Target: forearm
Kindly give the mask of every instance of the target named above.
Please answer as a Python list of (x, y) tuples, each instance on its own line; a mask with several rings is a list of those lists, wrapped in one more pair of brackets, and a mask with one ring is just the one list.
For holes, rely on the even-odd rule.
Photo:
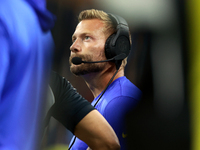
[(81, 120), (78, 124), (75, 129), (75, 135), (80, 139), (86, 143), (92, 150), (118, 150), (120, 149), (120, 145), (117, 137), (113, 129), (112, 128), (104, 118), (97, 110), (93, 110)]

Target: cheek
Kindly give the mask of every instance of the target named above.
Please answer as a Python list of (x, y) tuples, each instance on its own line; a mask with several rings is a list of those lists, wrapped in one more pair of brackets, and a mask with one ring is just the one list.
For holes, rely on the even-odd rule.
[(94, 54), (97, 58), (98, 56), (98, 59), (102, 59), (103, 61), (106, 57), (105, 58), (105, 53), (104, 44), (105, 46), (104, 42), (103, 44), (95, 46), (93, 50), (93, 56)]

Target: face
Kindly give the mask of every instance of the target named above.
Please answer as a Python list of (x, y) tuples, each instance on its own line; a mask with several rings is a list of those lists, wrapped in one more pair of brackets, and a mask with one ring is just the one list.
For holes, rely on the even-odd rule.
[(84, 75), (89, 73), (98, 72), (102, 71), (105, 67), (106, 65), (105, 61), (104, 63), (83, 63), (79, 65), (75, 65), (71, 63), (71, 59), (74, 57), (78, 57), (82, 58), (83, 61), (95, 61), (106, 60), (104, 49), (106, 40), (106, 36), (103, 32), (104, 25), (102, 21), (98, 19), (92, 19), (88, 20), (84, 20), (80, 22), (77, 26), (75, 31), (72, 37), (72, 41), (73, 43), (70, 48), (71, 52), (70, 61), (70, 71), (76, 75)]

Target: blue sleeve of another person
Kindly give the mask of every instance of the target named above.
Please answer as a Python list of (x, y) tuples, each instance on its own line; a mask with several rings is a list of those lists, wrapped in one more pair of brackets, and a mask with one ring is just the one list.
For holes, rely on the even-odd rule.
[[(42, 129), (43, 111), (45, 103), (46, 91), (48, 80), (48, 76), (50, 71), (52, 54), (54, 45), (50, 30), (42, 30), (38, 15), (33, 8), (28, 2), (28, 0), (7, 0), (5, 1), (1, 0), (0, 9), (0, 47), (1, 45), (0, 54), (0, 150), (34, 150), (39, 149), (41, 129)], [(38, 3), (34, 3), (34, 8)], [(34, 0), (30, 1), (34, 2)]]

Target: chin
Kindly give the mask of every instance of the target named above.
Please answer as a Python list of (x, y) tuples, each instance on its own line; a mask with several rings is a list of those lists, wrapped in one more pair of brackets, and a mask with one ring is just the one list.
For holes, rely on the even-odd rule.
[(79, 65), (72, 65), (70, 66), (70, 70), (73, 74), (78, 76), (82, 74), (81, 72), (83, 72), (79, 70), (83, 67), (79, 67), (81, 66), (81, 64)]

